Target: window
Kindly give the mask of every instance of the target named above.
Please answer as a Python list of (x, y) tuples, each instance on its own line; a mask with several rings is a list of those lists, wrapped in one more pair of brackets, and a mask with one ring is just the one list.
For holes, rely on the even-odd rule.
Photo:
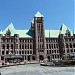
[(65, 53), (65, 50), (63, 50), (63, 53)]
[(32, 51), (30, 51), (30, 54), (32, 54)]
[(59, 53), (58, 49), (57, 52), (58, 53)]
[(3, 42), (5, 42), (5, 39), (3, 39)]
[(72, 44), (70, 42), (70, 48), (72, 48)]
[(11, 41), (12, 42), (13, 42), (12, 38)]
[(19, 51), (19, 54), (21, 54), (21, 51)]
[(69, 53), (69, 49), (68, 48), (67, 53)]
[(29, 54), (29, 50), (27, 53)]
[(21, 39), (20, 42), (21, 44)]
[(4, 51), (2, 51), (2, 55), (4, 55)]
[(5, 49), (5, 45), (3, 43), (2, 48), (3, 49)]
[(7, 49), (9, 49), (9, 44), (7, 44)]
[(24, 51), (22, 51), (22, 54), (24, 54)]
[(46, 44), (47, 50), (48, 48), (48, 44)]
[(26, 43), (25, 45), (25, 50), (26, 48)]
[(72, 48), (71, 51), (72, 52), (73, 52)]
[(68, 40), (69, 39), (65, 39), (66, 43)]
[(56, 59), (56, 54), (55, 57)]
[(54, 60), (54, 55), (52, 57)]
[(54, 53), (56, 53), (56, 50), (54, 50)]
[(19, 47), (20, 47), (21, 50), (21, 43)]
[(22, 44), (22, 49), (24, 49), (24, 44)]
[(56, 48), (55, 45), (54, 43), (54, 48)]
[(73, 47), (75, 48), (75, 43), (73, 43)]
[(56, 44), (56, 48), (58, 48), (58, 44)]
[(24, 43), (24, 40), (21, 41)]
[(53, 43), (52, 45), (52, 50), (53, 48)]
[(49, 43), (49, 47), (51, 50), (51, 45)]
[(7, 39), (7, 42), (9, 42), (9, 39)]
[(6, 50), (6, 54), (9, 54), (8, 50), (7, 52)]
[(66, 48), (68, 48), (68, 44), (66, 42)]
[(13, 44), (11, 44), (11, 49), (13, 49)]
[(75, 53), (75, 48), (74, 51)]
[(25, 41), (26, 43), (26, 40)]
[(47, 49), (47, 53), (48, 55), (48, 51)]
[(32, 49), (32, 45), (30, 43), (30, 49)]
[(28, 45), (28, 50), (29, 48), (29, 43)]
[(51, 55), (51, 51), (50, 49), (50, 53)]
[(4, 56), (1, 56), (1, 60), (4, 60)]

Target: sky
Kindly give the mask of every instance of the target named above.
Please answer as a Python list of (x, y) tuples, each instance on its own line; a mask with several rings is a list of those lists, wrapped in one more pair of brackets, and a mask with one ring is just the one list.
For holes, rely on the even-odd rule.
[(3, 30), (12, 22), (16, 30), (17, 29), (29, 29), (31, 25), (31, 22), (34, 17), (34, 16), (37, 12), (38, 11), (42, 14), (44, 15), (44, 23), (45, 29), (60, 29), (61, 25), (64, 24), (72, 30), (74, 30), (74, 26), (75, 24), (74, 20), (75, 14), (74, 16), (75, 9), (74, 11), (75, 7), (74, 5), (75, 1), (75, 0), (0, 0), (0, 30)]

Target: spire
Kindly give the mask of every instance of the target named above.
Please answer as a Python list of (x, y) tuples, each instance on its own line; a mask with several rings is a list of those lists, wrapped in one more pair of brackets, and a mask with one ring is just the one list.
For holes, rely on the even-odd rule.
[(38, 11), (35, 15), (35, 17), (45, 17)]
[(50, 37), (50, 29), (49, 31), (49, 39)]

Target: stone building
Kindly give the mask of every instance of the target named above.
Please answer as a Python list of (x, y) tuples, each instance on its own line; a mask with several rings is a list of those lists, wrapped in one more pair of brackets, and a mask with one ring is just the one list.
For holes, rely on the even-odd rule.
[(31, 23), (31, 28), (28, 30), (19, 30), (15, 29), (12, 23), (3, 31), (0, 31), (0, 60), (1, 62), (5, 61), (6, 57), (12, 55), (21, 55), (23, 57), (22, 61), (39, 61), (37, 62), (46, 61), (57, 60), (61, 60), (63, 57), (63, 55), (74, 55), (75, 57), (75, 31), (71, 31), (66, 25), (62, 24), (60, 29), (58, 30), (45, 30), (44, 27), (44, 16), (39, 12), (37, 12), (34, 17), (33, 21)]

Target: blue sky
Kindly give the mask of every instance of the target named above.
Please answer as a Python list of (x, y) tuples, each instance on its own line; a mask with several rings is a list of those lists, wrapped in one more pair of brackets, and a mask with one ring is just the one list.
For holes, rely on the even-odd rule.
[(63, 23), (67, 26), (72, 30), (74, 30), (74, 15), (75, 17), (74, 12), (74, 0), (0, 0), (0, 30), (4, 30), (11, 22), (13, 23), (15, 28), (18, 29), (29, 29), (31, 24), (31, 21), (38, 10), (39, 11), (42, 12), (40, 13), (44, 15), (45, 25), (45, 29), (59, 29)]

